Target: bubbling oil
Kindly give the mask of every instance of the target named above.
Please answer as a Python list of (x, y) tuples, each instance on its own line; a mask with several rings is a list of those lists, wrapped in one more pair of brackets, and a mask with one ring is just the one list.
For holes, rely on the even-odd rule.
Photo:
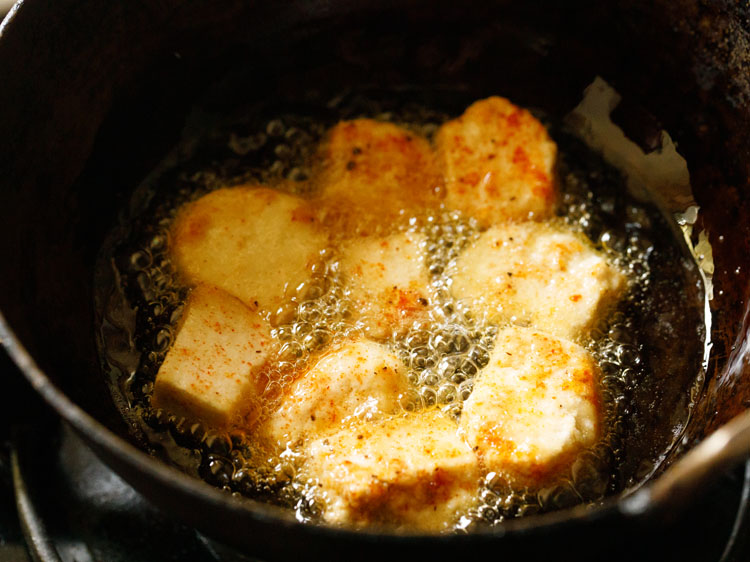
[[(324, 116), (287, 113), (206, 135), (208, 158), (199, 151), (186, 160), (169, 163), (152, 184), (144, 185), (133, 199), (147, 202), (112, 233), (97, 266), (109, 281), (96, 300), (101, 313), (99, 344), (103, 365), (123, 414), (148, 449), (154, 454), (240, 498), (258, 499), (293, 509), (300, 522), (318, 521), (324, 501), (315, 482), (300, 476), (301, 453), (291, 443), (280, 455), (262, 448), (241, 430), (221, 434), (149, 405), (157, 371), (173, 341), (188, 289), (179, 284), (170, 255), (170, 228), (178, 207), (216, 188), (247, 183), (263, 183), (304, 197), (311, 192), (316, 148), (326, 129), (340, 119), (363, 116), (396, 122), (430, 138), (447, 114), (412, 104), (383, 107), (376, 101), (356, 96)], [(624, 453), (622, 443), (628, 432), (626, 417), (633, 411), (632, 388), (647, 375), (648, 358), (644, 356), (639, 311), (649, 307), (655, 297), (650, 287), (664, 278), (680, 278), (680, 259), (660, 261), (677, 265), (653, 271), (654, 255), (680, 255), (664, 221), (653, 208), (630, 199), (622, 188), (623, 179), (566, 132), (549, 125), (559, 146), (561, 197), (557, 220), (584, 234), (630, 277), (630, 292), (613, 313), (596, 327), (586, 344), (600, 365), (604, 436), (594, 445), (577, 456), (570, 470), (542, 489), (510, 489), (499, 474), (489, 473), (481, 483), (476, 504), (459, 517), (455, 529), (460, 532), (498, 524), (505, 520), (599, 500), (626, 487), (630, 481), (618, 472)], [(421, 216), (405, 217), (401, 223), (385, 227), (383, 232), (408, 231), (422, 234), (430, 277), (430, 313), (400, 334), (393, 334), (386, 343), (407, 365), (411, 389), (400, 401), (405, 412), (435, 406), (459, 420), (464, 401), (471, 395), (474, 377), (487, 365), (498, 328), (451, 297), (446, 270), (461, 251), (481, 234), (477, 222), (459, 212), (447, 210)], [(335, 341), (365, 334), (365, 324), (354, 313), (334, 245), (323, 250), (310, 280), (296, 288), (286, 304), (271, 314), (275, 327), (271, 332), (278, 351), (261, 400), (264, 417), (275, 409), (281, 390), (292, 382), (292, 376)], [(675, 304), (680, 300), (681, 283), (673, 283)]]

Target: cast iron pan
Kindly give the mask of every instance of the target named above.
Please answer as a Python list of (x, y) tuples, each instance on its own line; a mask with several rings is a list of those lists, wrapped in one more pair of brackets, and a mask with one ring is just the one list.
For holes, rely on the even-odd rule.
[[(695, 447), (703, 438), (745, 410), (750, 392), (746, 366), (748, 291), (750, 89), (744, 72), (750, 57), (748, 13), (735, 2), (662, 1), (650, 2), (357, 2), (326, 1), (271, 3), (228, 1), (24, 0), (18, 4), (0, 32), (0, 253), (0, 337), (33, 386), (110, 466), (159, 506), (177, 514), (207, 534), (259, 556), (274, 558), (378, 559), (396, 556), (534, 555), (569, 553), (595, 560), (605, 545), (609, 553), (649, 557), (632, 534), (658, 533), (660, 521), (690, 495), (699, 492), (706, 475), (746, 453), (746, 418)], [(204, 483), (189, 478), (140, 451), (114, 405), (99, 368), (93, 334), (93, 269), (99, 247), (130, 193), (173, 146), (196, 99), (219, 112), (248, 99), (267, 99), (289, 92), (341, 87), (418, 85), (424, 89), (461, 86), (474, 99), (497, 93), (560, 118), (579, 101), (583, 88), (599, 75), (615, 86), (626, 101), (620, 123), (633, 139), (647, 146), (655, 128), (668, 129), (688, 163), (695, 196), (714, 249), (713, 352), (703, 391), (675, 457), (691, 449), (698, 452), (628, 498), (510, 522), (488, 532), (441, 537), (353, 531), (299, 524), (285, 511), (258, 503), (242, 504)], [(656, 415), (642, 446), (657, 452), (671, 434), (670, 415), (678, 405), (665, 393), (653, 397)], [(231, 75), (233, 88), (217, 87)]]

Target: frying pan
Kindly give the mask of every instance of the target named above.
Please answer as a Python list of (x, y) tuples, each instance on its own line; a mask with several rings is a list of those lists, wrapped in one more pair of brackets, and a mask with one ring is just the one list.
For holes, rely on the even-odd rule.
[[(212, 537), (266, 558), (377, 559), (420, 555), (443, 559), (460, 556), (521, 555), (528, 557), (575, 552), (578, 559), (597, 559), (604, 544), (610, 553), (633, 554), (632, 536), (658, 532), (659, 525), (703, 489), (707, 477), (748, 454), (750, 375), (747, 367), (750, 216), (750, 85), (746, 76), (750, 55), (750, 15), (741, 4), (729, 1), (493, 2), (292, 1), (281, 3), (191, 0), (21, 0), (0, 29), (0, 241), (0, 338), (31, 384), (112, 468), (151, 500)], [(633, 443), (647, 456), (667, 455), (664, 467), (634, 493), (585, 507), (511, 521), (494, 529), (466, 535), (436, 536), (349, 530), (297, 523), (288, 512), (258, 502), (241, 502), (144, 454), (114, 404), (99, 367), (94, 341), (93, 270), (100, 245), (132, 191), (180, 138), (187, 116), (200, 98), (203, 112), (226, 112), (244, 102), (284, 95), (370, 85), (387, 88), (416, 83), (425, 91), (447, 87), (462, 89), (470, 100), (496, 93), (559, 118), (576, 105), (585, 86), (598, 74), (624, 96), (618, 122), (634, 142), (653, 148), (654, 130), (667, 129), (688, 163), (694, 196), (701, 209), (699, 228), (705, 229), (713, 246), (715, 292), (711, 303), (713, 351), (697, 401), (673, 449), (675, 413), (684, 411), (685, 381), (664, 381), (652, 398), (648, 430)], [(680, 361), (678, 345), (662, 362)]]

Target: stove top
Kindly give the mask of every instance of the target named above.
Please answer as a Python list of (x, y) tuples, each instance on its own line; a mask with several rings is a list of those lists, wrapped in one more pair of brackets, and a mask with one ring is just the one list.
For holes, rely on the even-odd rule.
[(56, 430), (43, 436), (36, 428), (25, 428), (14, 435), (11, 456), (12, 479), (20, 524), (39, 559), (43, 561), (171, 562), (176, 561), (214, 562), (222, 560), (249, 562), (253, 560), (213, 542), (156, 509), (100, 461), (66, 425), (59, 425)]
[[(69, 427), (56, 419), (29, 388), (4, 356), (0, 356), (0, 373), (9, 374), (6, 397), (12, 397), (11, 403), (0, 408), (0, 562), (58, 561), (73, 562), (105, 561), (110, 562), (254, 562), (254, 559), (209, 539), (156, 508), (103, 464)], [(750, 462), (718, 477), (715, 485), (675, 523), (678, 532), (664, 533), (664, 541), (670, 543), (654, 550), (661, 553), (657, 559), (708, 562), (750, 562)], [(617, 554), (609, 552), (606, 559), (617, 560)]]

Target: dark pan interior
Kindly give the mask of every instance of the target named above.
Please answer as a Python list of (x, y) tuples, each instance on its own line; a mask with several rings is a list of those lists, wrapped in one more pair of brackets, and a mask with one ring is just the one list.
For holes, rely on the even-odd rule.
[[(747, 17), (735, 2), (658, 1), (654, 2), (304, 2), (274, 3), (193, 1), (131, 2), (25, 0), (0, 38), (0, 213), (0, 262), (2, 266), (0, 309), (18, 339), (45, 372), (74, 402), (125, 439), (133, 440), (112, 402), (99, 367), (93, 333), (93, 267), (102, 241), (131, 192), (179, 140), (189, 113), (198, 105), (205, 112), (229, 113), (251, 101), (368, 86), (391, 88), (407, 84), (427, 90), (448, 87), (464, 91), (467, 101), (495, 93), (560, 118), (579, 102), (582, 91), (598, 74), (613, 85), (625, 99), (615, 117), (632, 139), (647, 147), (659, 127), (669, 131), (688, 163), (693, 186), (714, 250), (716, 292), (712, 303), (714, 351), (706, 388), (688, 428), (687, 446), (746, 407), (750, 387), (743, 356), (747, 320), (750, 175), (750, 86), (744, 73), (750, 54)], [(649, 423), (653, 430), (632, 443), (647, 455), (660, 453), (671, 438), (672, 416), (685, 389), (685, 380), (660, 381)]]

